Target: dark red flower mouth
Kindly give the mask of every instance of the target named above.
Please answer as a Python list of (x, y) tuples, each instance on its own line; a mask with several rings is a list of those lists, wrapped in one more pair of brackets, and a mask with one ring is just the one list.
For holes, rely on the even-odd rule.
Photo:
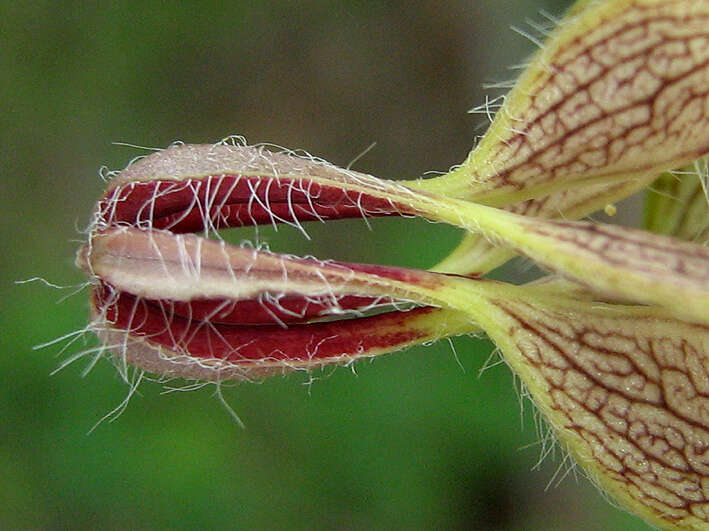
[[(128, 362), (162, 374), (209, 380), (260, 375), (295, 368), (307, 368), (391, 351), (447, 334), (444, 326), (432, 316), (435, 302), (420, 291), (435, 289), (439, 278), (434, 274), (402, 268), (304, 259), (239, 247), (185, 233), (251, 225), (287, 223), (297, 225), (304, 221), (410, 214), (415, 210), (386, 196), (378, 180), (321, 163), (249, 148), (226, 146), (178, 146), (143, 159), (123, 171), (111, 184), (98, 205), (91, 241), (79, 252), (78, 264), (97, 280), (91, 297), (97, 332), (110, 344), (117, 344)], [(174, 166), (189, 170), (183, 175), (160, 176)], [(194, 168), (185, 162), (206, 161), (206, 167)], [(235, 157), (242, 166), (240, 171), (231, 170)], [(220, 156), (219, 171), (211, 167)]]

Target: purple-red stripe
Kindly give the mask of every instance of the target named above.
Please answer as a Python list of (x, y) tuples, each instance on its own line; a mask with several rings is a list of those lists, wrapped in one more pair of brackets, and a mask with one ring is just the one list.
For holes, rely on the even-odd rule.
[(303, 322), (316, 318), (341, 312), (364, 310), (378, 303), (377, 298), (354, 296), (341, 296), (336, 298), (320, 297), (307, 298), (303, 296), (290, 295), (279, 297), (262, 297), (258, 300), (248, 300), (232, 301), (228, 299), (197, 299), (190, 301), (156, 300), (146, 300), (147, 303), (165, 315), (175, 315), (184, 318), (221, 324), (262, 325), (287, 324)]
[(204, 229), (205, 219), (209, 220), (212, 228), (232, 227), (258, 224), (285, 223), (350, 218), (366, 216), (387, 216), (400, 214), (399, 208), (388, 200), (334, 186), (329, 186), (302, 179), (224, 175), (177, 181), (162, 180), (132, 183), (113, 190), (101, 200), (99, 207), (105, 222), (138, 225), (149, 221), (152, 227), (169, 230), (176, 233), (197, 232)]
[(115, 293), (103, 284), (93, 289), (93, 295), (97, 309), (103, 313), (114, 329), (126, 330), (134, 337), (143, 337), (155, 346), (162, 346), (176, 353), (199, 359), (219, 358), (235, 362), (245, 362), (263, 360), (322, 360), (343, 355), (355, 355), (381, 348), (391, 350), (427, 336), (426, 330), (407, 326), (409, 319), (434, 311), (431, 307), (419, 308), (407, 312), (395, 311), (369, 317), (319, 323), (293, 324), (286, 328), (276, 325), (236, 325), (190, 319), (174, 314), (167, 314), (147, 301), (126, 293)]

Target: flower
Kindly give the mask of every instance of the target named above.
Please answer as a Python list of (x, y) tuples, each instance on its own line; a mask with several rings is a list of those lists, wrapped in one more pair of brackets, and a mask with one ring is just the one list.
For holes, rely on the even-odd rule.
[[(113, 179), (97, 205), (89, 238), (77, 255), (77, 264), (92, 278), (91, 305), (93, 329), (120, 360), (156, 374), (212, 381), (260, 378), (274, 373), (344, 363), (444, 337), (483, 331), (497, 344), (562, 443), (592, 477), (626, 507), (655, 525), (704, 529), (709, 519), (709, 248), (688, 238), (706, 238), (709, 211), (695, 160), (709, 153), (709, 2), (702, 0), (580, 1), (571, 11), (525, 70), (483, 139), (461, 166), (436, 179), (393, 182), (336, 167), (324, 161), (234, 144), (174, 146), (135, 162)], [(458, 248), (430, 271), (293, 257), (208, 239), (208, 234), (233, 226), (286, 223), (299, 227), (306, 221), (391, 215), (420, 216), (462, 227), (469, 233)], [(652, 232), (576, 220), (659, 179), (660, 188), (676, 192), (690, 206), (686, 211), (659, 195), (651, 199), (647, 223)], [(517, 253), (528, 257), (553, 274), (521, 287), (487, 280), (482, 275)]]

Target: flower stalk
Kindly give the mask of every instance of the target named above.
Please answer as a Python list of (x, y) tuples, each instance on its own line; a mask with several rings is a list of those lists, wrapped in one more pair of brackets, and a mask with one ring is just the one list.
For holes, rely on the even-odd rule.
[[(88, 241), (77, 253), (77, 264), (92, 280), (90, 300), (93, 329), (121, 361), (162, 376), (214, 381), (254, 379), (284, 372), (342, 364), (446, 337), (483, 332), (495, 342), (563, 444), (593, 479), (627, 508), (655, 525), (667, 528), (705, 529), (709, 521), (709, 248), (705, 245), (709, 205), (702, 194), (709, 143), (709, 0), (580, 1), (528, 66), (477, 148), (453, 172), (434, 179), (393, 182), (337, 167), (320, 160), (232, 144), (174, 146), (133, 163), (112, 180), (96, 207)], [(305, 222), (376, 216), (419, 216), (460, 227), (467, 233), (459, 247), (429, 271), (293, 257), (207, 238), (224, 228), (265, 224), (289, 224), (302, 230)], [(658, 192), (648, 202), (647, 231), (577, 220), (654, 182)], [(524, 255), (554, 275), (523, 286), (490, 281), (481, 276), (515, 255)]]

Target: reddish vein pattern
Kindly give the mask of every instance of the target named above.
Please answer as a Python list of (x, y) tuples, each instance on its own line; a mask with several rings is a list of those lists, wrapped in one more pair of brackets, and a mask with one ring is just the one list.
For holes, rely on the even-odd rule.
[(533, 217), (550, 218), (561, 218), (570, 217), (577, 219), (597, 209), (601, 208), (618, 197), (624, 198), (648, 184), (649, 179), (645, 178), (627, 182), (623, 182), (610, 184), (594, 185), (568, 189), (538, 198), (526, 200), (504, 208), (504, 209), (517, 214)]
[[(648, 183), (650, 179), (643, 178), (627, 182), (587, 186), (569, 189), (545, 196), (516, 203), (503, 208), (516, 214), (544, 218), (568, 217), (572, 219), (576, 219), (586, 215), (604, 206), (609, 202), (625, 197)], [(452, 266), (447, 266), (447, 271), (453, 270), (457, 273), (467, 273), (468, 271), (485, 272), (500, 265), (511, 258), (516, 254), (514, 250), (496, 245), (480, 234), (468, 233), (458, 252), (464, 249), (465, 258)]]
[[(488, 160), (494, 174), (481, 176), (493, 188), (510, 186), (518, 189), (575, 175), (636, 173), (655, 166), (661, 161), (696, 158), (708, 150), (709, 126), (709, 17), (697, 13), (692, 0), (682, 0), (653, 6), (629, 5), (627, 13), (602, 21), (573, 41), (560, 47), (555, 55), (548, 57), (535, 82), (529, 104), (514, 117), (514, 129), (496, 143)], [(678, 2), (693, 14), (685, 17), (671, 14)]]
[(635, 231), (610, 225), (595, 225), (583, 223), (559, 221), (547, 222), (543, 225), (530, 220), (524, 222), (530, 232), (553, 238), (557, 246), (569, 246), (578, 251), (580, 261), (584, 255), (635, 271), (656, 275), (666, 281), (671, 277), (667, 273), (676, 273), (672, 277), (679, 283), (688, 282), (692, 285), (697, 282), (709, 283), (709, 274), (706, 265), (709, 260), (709, 248), (695, 245), (682, 243), (659, 236), (652, 236), (642, 231)]
[(521, 355), (521, 360), (546, 387), (546, 392), (538, 400), (551, 408), (553, 424), (565, 440), (573, 433), (582, 443), (583, 450), (612, 482), (623, 485), (616, 493), (624, 492), (675, 522), (691, 514), (703, 521), (709, 520), (709, 371), (709, 328), (670, 319), (655, 318), (650, 315), (614, 317), (611, 312), (588, 314), (568, 310), (541, 309), (519, 302), (496, 300), (495, 304), (512, 320), (508, 332)]

